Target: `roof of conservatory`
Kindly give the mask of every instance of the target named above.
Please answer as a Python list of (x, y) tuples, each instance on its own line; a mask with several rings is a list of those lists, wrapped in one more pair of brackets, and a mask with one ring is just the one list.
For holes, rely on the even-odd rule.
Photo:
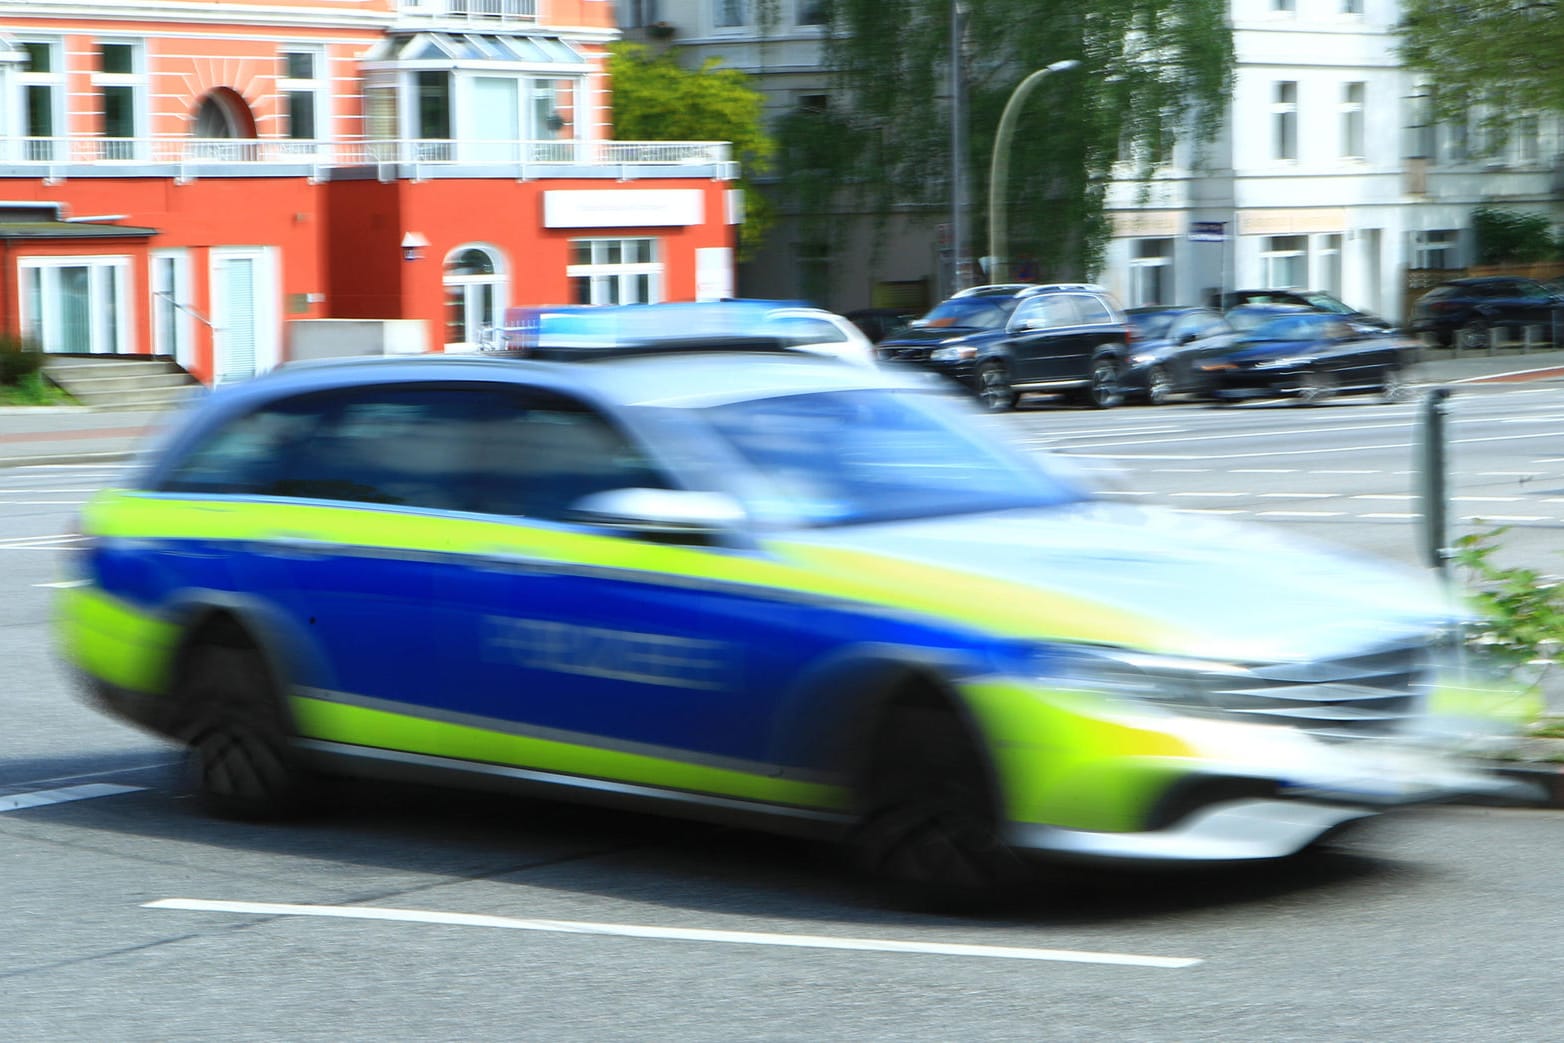
[(379, 42), (364, 60), (379, 63), (426, 62), (456, 64), (483, 62), (589, 65), (588, 60), (569, 42), (555, 36), (501, 35), (462, 33), (421, 32), (412, 34), (391, 35)]

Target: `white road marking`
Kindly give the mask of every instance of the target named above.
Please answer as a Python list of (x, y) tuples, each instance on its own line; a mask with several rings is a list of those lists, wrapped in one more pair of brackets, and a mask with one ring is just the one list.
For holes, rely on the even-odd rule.
[(1417, 518), (1419, 515), (1412, 513), (1366, 513), (1357, 516), (1364, 519), (1399, 520), (1405, 520)]
[(1453, 502), (1481, 503), (1479, 502), (1504, 503), (1523, 502), (1529, 498), (1513, 496), (1455, 496), (1451, 498)]
[(1375, 469), (1317, 469), (1308, 472), (1312, 474), (1325, 475), (1374, 475), (1382, 472)]
[(1338, 517), (1344, 516), (1346, 512), (1304, 511), (1294, 511), (1274, 510), (1259, 512), (1257, 516), (1262, 517), (1293, 518)]
[(506, 917), (393, 908), (242, 902), (173, 898), (144, 903), (144, 908), (275, 916), (302, 916), (509, 929), (551, 933), (750, 945), (1084, 963), (1174, 969), (1192, 967), (1204, 961), (1196, 958), (1150, 956), (1118, 953), (947, 943), (930, 943), (860, 938), (683, 928)]
[(1409, 501), (1417, 498), (1410, 494), (1355, 494), (1349, 498), (1357, 500), (1380, 500)]
[(70, 505), (83, 505), (87, 503), (87, 499), (74, 499), (72, 500), (0, 500), (0, 506)]
[(1225, 498), (1242, 497), (1249, 494), (1243, 492), (1221, 491), (1175, 491), (1168, 495), (1175, 497), (1211, 498)]
[(1524, 516), (1486, 515), (1465, 515), (1461, 520), (1466, 523), (1518, 522), (1535, 522), (1552, 520), (1544, 516)]
[(1228, 473), (1239, 474), (1288, 474), (1297, 473), (1298, 469), (1292, 468), (1231, 468)]
[(70, 589), (88, 586), (91, 584), (91, 580), (85, 579), (77, 579), (31, 584), (36, 588), (65, 589)]
[(93, 783), (53, 789), (14, 794), (0, 794), (0, 813), (22, 809), (103, 797), (142, 790), (144, 787), (105, 783)]
[(1327, 492), (1270, 492), (1257, 494), (1258, 498), (1316, 499), (1337, 497), (1342, 494)]

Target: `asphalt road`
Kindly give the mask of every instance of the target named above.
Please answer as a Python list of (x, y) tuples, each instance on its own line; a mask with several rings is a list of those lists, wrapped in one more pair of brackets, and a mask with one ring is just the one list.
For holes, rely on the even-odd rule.
[[(910, 914), (877, 906), (827, 852), (794, 842), (631, 815), (435, 791), (347, 788), (317, 820), (270, 828), (206, 820), (192, 806), (168, 748), (78, 703), (48, 644), (48, 602), (71, 513), (110, 473), (100, 468), (15, 468), (0, 475), (0, 901), (0, 1034), (16, 1040), (1299, 1040), (1539, 1040), (1557, 1036), (1564, 974), (1564, 818), (1558, 811), (1442, 808), (1395, 817), (1317, 857), (1237, 873), (1057, 875), (1039, 881), (1036, 901), (998, 917), (965, 919)], [(1095, 468), (1116, 467), (1118, 495), (1245, 515), (1369, 549), (1410, 543), (1405, 502), (1364, 499), (1407, 494), (1413, 407), (1347, 403), (1325, 408), (1031, 410), (994, 421)], [(1458, 495), (1505, 497), (1525, 554), (1556, 551), (1564, 493), (1564, 391), (1463, 396), (1456, 423)]]

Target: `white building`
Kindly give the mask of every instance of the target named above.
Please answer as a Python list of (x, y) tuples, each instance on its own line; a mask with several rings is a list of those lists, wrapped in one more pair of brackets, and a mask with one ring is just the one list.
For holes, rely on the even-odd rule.
[[(1459, 267), (1472, 263), (1471, 212), (1478, 204), (1511, 205), (1520, 210), (1564, 215), (1558, 120), (1525, 120), (1496, 156), (1474, 131), (1431, 123), (1426, 83), (1398, 63), (1399, 0), (1230, 0), (1237, 64), (1229, 119), (1216, 141), (1197, 149), (1181, 144), (1174, 165), (1158, 170), (1150, 182), (1121, 179), (1108, 195), (1114, 235), (1101, 272), (1091, 274), (1129, 305), (1203, 303), (1216, 288), (1293, 287), (1326, 290), (1365, 310), (1400, 319), (1408, 307), (1408, 270)], [(940, 233), (950, 219), (948, 207), (893, 214), (877, 236), (868, 215), (843, 215), (844, 234), (832, 246), (802, 240), (796, 226), (781, 221), (766, 248), (740, 274), (740, 292), (760, 296), (806, 296), (841, 312), (919, 294), (936, 301), (949, 287)], [(630, 38), (646, 39), (646, 25), (670, 26), (652, 38), (691, 52), (691, 64), (711, 55), (755, 76), (774, 116), (794, 106), (831, 104), (829, 78), (822, 67), (819, 0), (620, 0), (621, 24)], [(1218, 232), (1221, 239), (1190, 238), (1201, 232)], [(974, 213), (967, 223), (976, 233), (981, 223)]]

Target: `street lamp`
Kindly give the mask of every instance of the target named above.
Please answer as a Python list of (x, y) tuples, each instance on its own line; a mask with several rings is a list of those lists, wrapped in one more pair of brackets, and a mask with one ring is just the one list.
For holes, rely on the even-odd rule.
[(951, 116), (951, 264), (951, 291), (955, 292), (965, 288), (966, 212), (965, 156), (966, 148), (966, 119), (964, 110), (962, 56), (962, 39), (967, 7), (959, 0), (952, 0), (950, 32), (951, 40), (950, 68)]
[(1055, 62), (1030, 74), (1015, 88), (1004, 109), (995, 138), (990, 169), (989, 202), (989, 231), (990, 283), (1000, 283), (1009, 279), (1008, 260), (1003, 251), (1007, 250), (1006, 206), (1004, 192), (1008, 174), (1008, 157), (1009, 145), (1019, 111), (1026, 96), (1041, 80), (1051, 73), (1074, 68), (1080, 64), (1077, 60), (1069, 59)]

